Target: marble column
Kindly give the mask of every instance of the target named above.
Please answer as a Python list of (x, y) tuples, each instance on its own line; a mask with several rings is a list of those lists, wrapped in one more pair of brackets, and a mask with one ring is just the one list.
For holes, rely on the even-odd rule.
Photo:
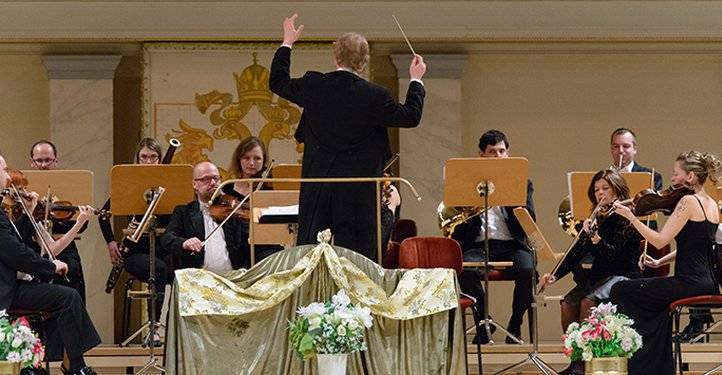
[[(453, 54), (455, 55), (424, 55), (424, 60), (427, 65), (427, 71), (423, 78), (426, 94), (421, 124), (416, 128), (400, 130), (400, 176), (409, 180), (416, 188), (422, 198), (422, 202), (417, 202), (409, 190), (401, 187), (402, 204), (402, 218), (411, 218), (416, 221), (420, 235), (440, 235), (436, 217), (436, 208), (443, 198), (443, 168), (446, 160), (453, 157), (460, 157), (462, 153), (461, 79), (462, 71), (467, 55)], [(392, 60), (397, 70), (399, 79), (399, 100), (404, 101), (409, 82), (408, 68), (412, 55), (391, 55)]]
[[(59, 169), (90, 170), (94, 175), (94, 207), (101, 207), (109, 195), (109, 173), (113, 163), (113, 81), (115, 69), (120, 61), (121, 55), (48, 55), (41, 58), (48, 72), (50, 96), (50, 140), (54, 142), (58, 149)], [(113, 296), (104, 292), (105, 283), (110, 267), (109, 256), (96, 219), (91, 219), (87, 229), (81, 236), (81, 240), (77, 242), (82, 262), (86, 284), (87, 307), (92, 319), (104, 342), (113, 342)]]

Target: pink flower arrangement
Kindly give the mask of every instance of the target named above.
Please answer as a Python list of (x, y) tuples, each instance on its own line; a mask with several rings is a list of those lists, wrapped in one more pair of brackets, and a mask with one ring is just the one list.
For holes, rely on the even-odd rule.
[(631, 357), (642, 345), (642, 338), (631, 326), (634, 322), (625, 315), (616, 312), (616, 305), (605, 303), (593, 308), (590, 316), (581, 323), (572, 323), (562, 337), (564, 344), (564, 355), (573, 360), (580, 360), (588, 361), (593, 358), (608, 357)]
[(25, 317), (21, 317), (13, 321), (9, 321), (5, 310), (0, 310), (0, 358), (12, 362), (19, 362), (23, 368), (28, 367), (39, 367), (42, 363), (45, 353), (44, 346), (37, 336), (32, 330), (28, 321)]

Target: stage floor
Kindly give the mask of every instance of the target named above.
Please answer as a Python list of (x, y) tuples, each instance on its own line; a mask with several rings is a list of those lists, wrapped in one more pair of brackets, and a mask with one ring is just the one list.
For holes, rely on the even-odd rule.
[[(86, 362), (102, 375), (131, 374), (141, 368), (149, 360), (149, 350), (138, 346), (122, 347), (106, 345), (94, 348), (86, 354)], [(492, 374), (512, 364), (527, 358), (532, 346), (527, 344), (523, 345), (494, 344), (482, 346), (484, 374)], [(689, 364), (690, 371), (685, 374), (700, 374), (722, 362), (722, 343), (683, 344), (684, 361)], [(560, 370), (567, 366), (568, 360), (562, 354), (562, 345), (558, 343), (546, 342), (539, 345), (539, 357), (555, 369)], [(478, 366), (476, 362), (476, 346), (468, 345), (468, 357), (471, 373), (478, 374)], [(508, 374), (540, 374), (533, 365), (527, 364)], [(51, 375), (60, 374), (59, 363), (51, 363)], [(162, 364), (163, 348), (155, 348), (155, 353), (159, 360)], [(159, 374), (159, 371), (149, 371), (145, 374)]]

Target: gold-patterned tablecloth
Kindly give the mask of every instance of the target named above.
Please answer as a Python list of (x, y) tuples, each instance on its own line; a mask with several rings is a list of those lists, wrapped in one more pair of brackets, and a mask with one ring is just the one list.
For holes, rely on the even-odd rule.
[(287, 322), (295, 318), (298, 307), (314, 302), (327, 300), (340, 289), (345, 289), (354, 304), (369, 307), (374, 317), (374, 326), (366, 332), (367, 351), (349, 356), (349, 374), (363, 374), (362, 360), (371, 374), (455, 374), (464, 372), (463, 339), (458, 302), (458, 291), (454, 270), (444, 269), (386, 270), (356, 252), (328, 244), (328, 235), (319, 234), (320, 244), (292, 248), (275, 254), (247, 271), (237, 271), (222, 276), (200, 269), (177, 270), (169, 318), (167, 337), (166, 370), (171, 374), (316, 374), (314, 360), (304, 362), (295, 356), (288, 341)]

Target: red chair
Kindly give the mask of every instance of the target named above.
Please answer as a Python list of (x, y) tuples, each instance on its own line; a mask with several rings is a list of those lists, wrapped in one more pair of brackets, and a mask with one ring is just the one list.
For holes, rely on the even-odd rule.
[(414, 237), (418, 235), (418, 230), (415, 221), (410, 219), (400, 219), (395, 223), (391, 238), (391, 240), (400, 243), (407, 238)]
[[(463, 260), (461, 248), (457, 241), (443, 237), (410, 237), (401, 242), (398, 256), (398, 262), (399, 268), (448, 268), (453, 269), (459, 274), (463, 269)], [(459, 299), (459, 303), (462, 314), (462, 323), (464, 335), (466, 332), (466, 324), (464, 316), (465, 309), (471, 309), (474, 314), (478, 314), (475, 307), (476, 300), (473, 297), (462, 294)], [(479, 343), (476, 343), (477, 358), (479, 369), (479, 374), (483, 373), (482, 368), (481, 348)], [(466, 339), (464, 336), (464, 356), (467, 372), (468, 375), (468, 364)], [(481, 334), (479, 325), (475, 325), (476, 329), (477, 335)]]

